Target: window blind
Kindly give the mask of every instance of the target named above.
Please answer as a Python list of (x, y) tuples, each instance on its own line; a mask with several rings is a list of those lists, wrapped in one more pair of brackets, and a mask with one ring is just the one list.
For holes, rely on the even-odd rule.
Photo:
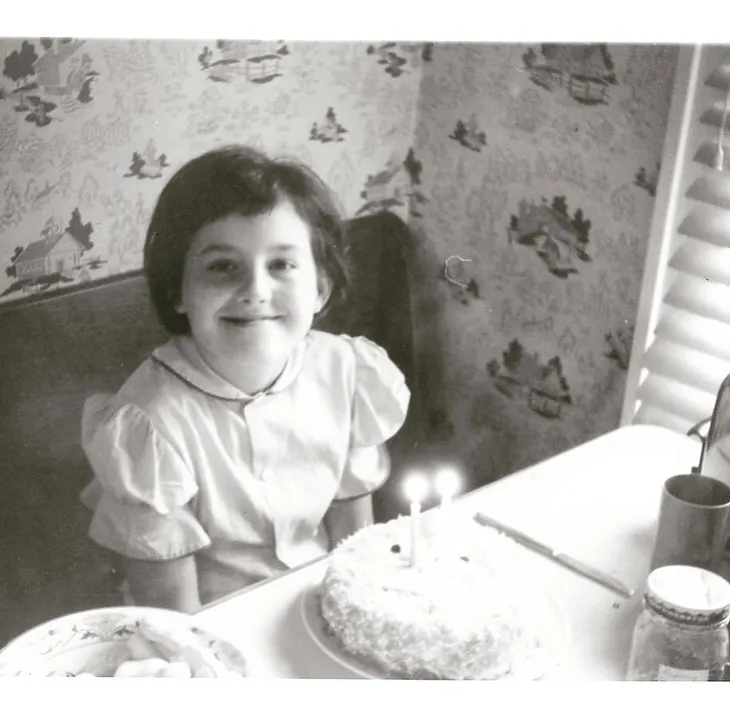
[(685, 46), (680, 49), (655, 204), (629, 368), (621, 424), (652, 423), (683, 432), (711, 415), (718, 387), (730, 370), (730, 113), (730, 46)]

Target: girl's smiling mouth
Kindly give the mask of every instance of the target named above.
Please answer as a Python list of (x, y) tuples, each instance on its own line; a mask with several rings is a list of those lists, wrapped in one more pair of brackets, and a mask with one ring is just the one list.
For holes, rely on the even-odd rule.
[(220, 317), (220, 320), (225, 323), (241, 327), (246, 327), (273, 321), (280, 319), (281, 316), (233, 316), (227, 315)]

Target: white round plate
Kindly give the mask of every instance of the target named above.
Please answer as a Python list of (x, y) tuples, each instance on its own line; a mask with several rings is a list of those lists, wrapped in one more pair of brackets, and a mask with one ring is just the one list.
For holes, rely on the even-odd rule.
[(193, 633), (200, 646), (210, 648), (221, 663), (231, 672), (246, 675), (246, 663), (240, 651), (229, 643), (196, 626), (194, 618), (180, 612), (147, 607), (109, 607), (74, 613), (54, 619), (29, 630), (9, 642), (0, 652), (0, 676), (75, 676), (94, 667), (95, 671), (112, 673), (120, 659), (128, 658), (123, 642), (137, 630), (142, 619), (168, 627), (187, 628)]
[(320, 605), (321, 594), (319, 585), (315, 585), (303, 593), (300, 601), (302, 617), (307, 630), (314, 641), (327, 655), (349, 671), (359, 676), (370, 679), (386, 679), (390, 677), (375, 664), (369, 665), (363, 660), (344, 651), (335, 637), (329, 633), (328, 627), (321, 614)]
[[(321, 588), (318, 584), (306, 590), (301, 597), (300, 604), (302, 617), (306, 628), (316, 645), (331, 658), (355, 675), (370, 679), (390, 679), (395, 678), (377, 665), (346, 652), (335, 637), (330, 633), (327, 625), (322, 616), (320, 606)], [(540, 679), (557, 665), (560, 655), (567, 646), (569, 637), (569, 626), (567, 617), (563, 610), (553, 598), (545, 596), (545, 612), (552, 621), (554, 627), (547, 630), (548, 642), (520, 667), (519, 672), (502, 677), (502, 679), (530, 681)]]

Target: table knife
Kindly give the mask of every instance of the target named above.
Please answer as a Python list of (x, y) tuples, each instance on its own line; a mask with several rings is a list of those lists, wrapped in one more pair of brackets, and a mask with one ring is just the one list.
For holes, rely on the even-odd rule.
[(566, 554), (558, 551), (511, 527), (503, 524), (480, 512), (474, 515), (474, 519), (480, 524), (491, 527), (525, 546), (600, 584), (625, 597), (633, 596), (633, 590), (628, 587), (618, 580), (605, 573)]

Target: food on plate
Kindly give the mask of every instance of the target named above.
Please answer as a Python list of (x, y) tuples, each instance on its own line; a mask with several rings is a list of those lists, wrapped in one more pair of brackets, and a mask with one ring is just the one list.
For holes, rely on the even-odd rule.
[[(164, 676), (164, 672), (173, 665), (161, 658), (149, 658), (151, 659), (131, 660), (122, 662), (118, 667), (114, 673), (113, 677), (153, 677)], [(186, 673), (181, 674), (181, 676), (188, 677), (192, 676), (189, 665), (185, 662), (177, 662), (183, 664)]]
[(343, 651), (391, 676), (399, 678), (472, 679), (535, 678), (536, 669), (552, 656), (556, 633), (555, 612), (546, 607), (546, 595), (524, 575), (527, 552), (504, 535), (474, 523), (471, 519), (435, 518), (419, 539), (419, 558), (414, 566), (410, 561), (411, 517), (401, 517), (357, 531), (334, 550), (320, 590), (320, 611), (328, 632)]
[[(244, 676), (238, 671), (229, 669), (216, 655), (212, 649), (201, 644), (193, 631), (188, 628), (171, 628), (143, 619), (138, 624), (136, 631), (125, 641), (119, 645), (124, 651), (111, 672), (100, 663), (93, 665), (75, 676), (153, 677), (158, 678), (199, 678), (208, 677), (219, 678)], [(109, 657), (105, 660), (108, 666)]]

